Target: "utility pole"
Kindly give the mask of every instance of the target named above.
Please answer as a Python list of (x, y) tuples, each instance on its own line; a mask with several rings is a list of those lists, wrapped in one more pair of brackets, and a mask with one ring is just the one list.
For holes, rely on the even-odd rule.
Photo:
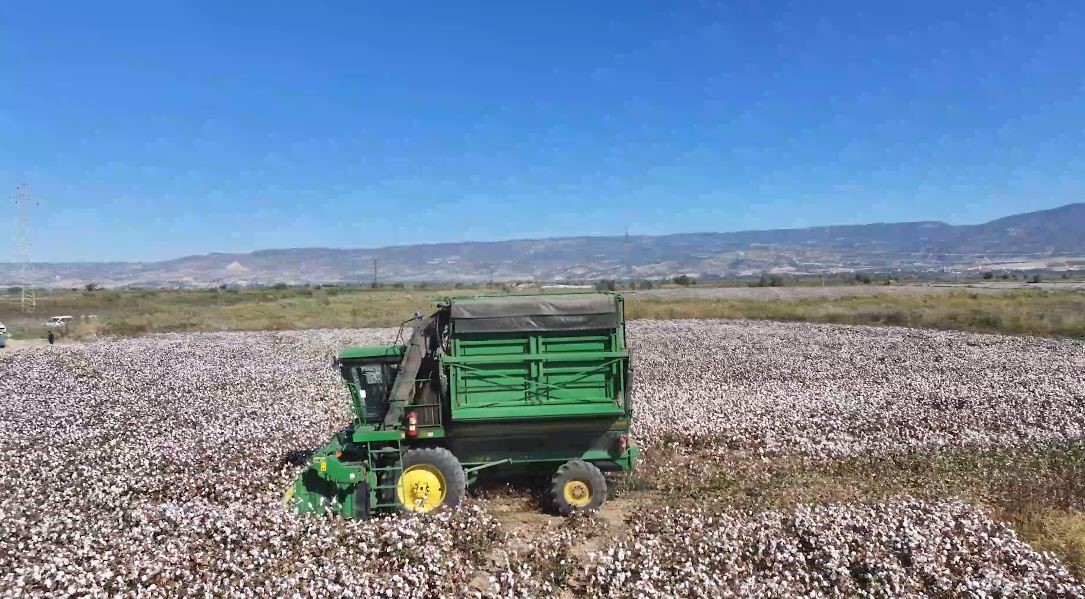
[(626, 225), (623, 244), (623, 252), (624, 256), (623, 259), (624, 265), (625, 277), (632, 285), (632, 270), (629, 257), (630, 248), (629, 233), (629, 229)]
[(31, 199), (28, 186), (23, 182), (17, 188), (15, 201), (16, 207), (15, 238), (16, 257), (20, 264), (20, 271), (19, 280), (21, 292), (20, 302), (21, 310), (25, 313), (32, 313), (36, 308), (36, 298), (34, 290), (30, 287), (29, 274), (30, 250), (31, 241), (28, 234), (29, 222), (29, 211), (32, 204), (36, 203)]
[(490, 261), (477, 263), (488, 272), (489, 278), (489, 286), (492, 287), (494, 283), (494, 273), (496, 268), (494, 263)]
[(377, 258), (373, 258), (373, 273), (372, 288), (376, 289), (378, 286), (378, 264), (379, 260)]

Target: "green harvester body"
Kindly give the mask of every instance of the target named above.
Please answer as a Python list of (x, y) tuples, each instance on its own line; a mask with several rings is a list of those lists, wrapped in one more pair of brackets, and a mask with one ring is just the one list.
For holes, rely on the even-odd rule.
[(444, 448), (452, 453), (462, 466), (468, 484), (473, 484), (481, 470), (492, 468), (549, 473), (570, 460), (584, 460), (604, 470), (632, 470), (640, 449), (628, 437), (631, 417), (631, 375), (622, 296), (609, 293), (581, 293), (496, 296), (444, 299), (430, 318), (416, 318), (413, 334), (404, 345), (343, 348), (335, 362), (348, 390), (353, 412), (352, 422), (312, 455), (308, 465), (287, 493), (287, 502), (301, 513), (336, 513), (347, 518), (368, 518), (372, 513), (405, 508), (397, 489), (404, 454), (412, 448)]

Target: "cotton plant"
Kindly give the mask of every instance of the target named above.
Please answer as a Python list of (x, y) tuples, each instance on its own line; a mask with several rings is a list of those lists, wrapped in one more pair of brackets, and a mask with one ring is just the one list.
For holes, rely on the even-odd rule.
[[(502, 524), (484, 500), (431, 516), (395, 515), (362, 521), (300, 516), (282, 506), (282, 494), (302, 467), (296, 457), (317, 447), (351, 419), (344, 387), (327, 359), (343, 346), (392, 343), (396, 329), (170, 334), (20, 350), (0, 356), (0, 558), (0, 596), (431, 597), (539, 597), (572, 589), (576, 594), (599, 597), (834, 596), (1081, 596), (1083, 591), (1052, 556), (1035, 552), (976, 508), (954, 500), (930, 503), (904, 498), (880, 504), (846, 503), (776, 512), (682, 510), (645, 505), (629, 516), (628, 529), (607, 532), (599, 519), (563, 520), (541, 532)], [(665, 444), (678, 444), (698, 460), (719, 460), (728, 455), (842, 457), (950, 447), (1002, 447), (1081, 438), (1085, 421), (1085, 344), (1075, 341), (900, 329), (781, 323), (689, 320), (628, 323), (628, 335), (635, 368), (633, 435), (648, 455)], [(587, 538), (594, 544), (590, 557), (581, 545)]]

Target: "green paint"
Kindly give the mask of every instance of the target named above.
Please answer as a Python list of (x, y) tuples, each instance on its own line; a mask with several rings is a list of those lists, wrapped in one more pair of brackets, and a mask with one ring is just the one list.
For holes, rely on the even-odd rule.
[(352, 440), (356, 443), (369, 443), (395, 441), (399, 441), (404, 434), (399, 430), (356, 430), (352, 433)]
[(401, 358), (405, 349), (401, 346), (389, 346), (370, 346), (348, 347), (340, 351), (339, 356), (339, 360), (367, 359), (372, 358)]

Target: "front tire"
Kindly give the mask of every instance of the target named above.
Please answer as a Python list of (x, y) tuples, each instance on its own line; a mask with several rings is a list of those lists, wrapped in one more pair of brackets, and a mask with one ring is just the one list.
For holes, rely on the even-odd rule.
[(399, 474), (394, 491), (397, 500), (405, 511), (413, 512), (430, 513), (440, 509), (456, 507), (466, 495), (467, 480), (463, 468), (458, 460), (449, 450), (442, 448), (409, 449), (404, 455), (401, 463), (403, 471)]
[(560, 467), (552, 478), (551, 491), (551, 500), (559, 514), (564, 516), (579, 512), (596, 511), (604, 502), (607, 492), (606, 482), (602, 473), (594, 464), (581, 460), (571, 460)]

